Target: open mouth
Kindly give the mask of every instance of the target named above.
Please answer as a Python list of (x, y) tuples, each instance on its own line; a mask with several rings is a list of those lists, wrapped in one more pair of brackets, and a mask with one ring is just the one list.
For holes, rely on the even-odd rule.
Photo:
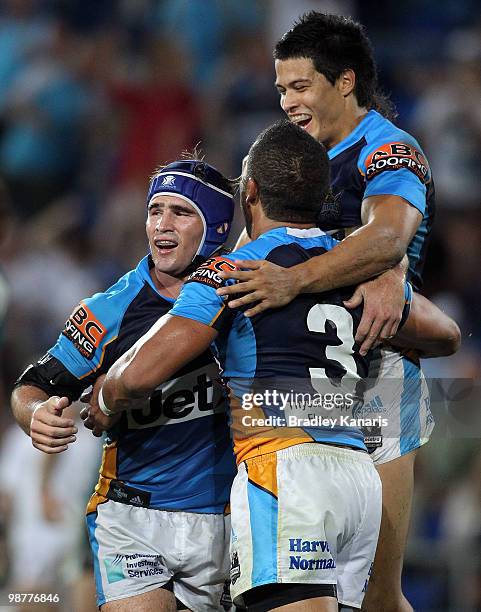
[(168, 239), (158, 239), (153, 242), (158, 252), (162, 254), (166, 254), (172, 252), (178, 246), (178, 242), (174, 240)]
[(290, 116), (290, 120), (297, 125), (299, 125), (301, 128), (306, 129), (311, 122), (312, 118), (312, 116), (308, 114), (297, 114), (299, 115), (294, 115)]

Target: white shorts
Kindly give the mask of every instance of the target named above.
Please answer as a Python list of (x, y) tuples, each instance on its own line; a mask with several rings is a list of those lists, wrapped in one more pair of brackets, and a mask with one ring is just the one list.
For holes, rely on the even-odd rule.
[(364, 431), (366, 444), (375, 464), (382, 464), (398, 458), (420, 447), (428, 441), (434, 427), (434, 420), (430, 408), (429, 390), (421, 368), (412, 361), (398, 352), (383, 347), (380, 351), (380, 359), (372, 359), (369, 375), (369, 387), (365, 394), (363, 407), (353, 416), (371, 418), (382, 418), (385, 424)]
[(346, 605), (360, 608), (375, 553), (381, 518), (381, 482), (371, 459), (366, 453), (322, 444), (306, 443), (245, 461), (240, 465), (231, 492), (232, 529), (231, 540), (231, 594), (235, 604), (242, 604), (242, 594), (257, 586), (278, 583), (337, 584), (338, 601)]
[(228, 607), (228, 582), (229, 566), (228, 550), (230, 531), (230, 516), (159, 510), (132, 506), (109, 500), (98, 505), (96, 511), (86, 515), (91, 547), (93, 552), (98, 605), (111, 601), (132, 597), (161, 587), (172, 581), (173, 593), (186, 607), (196, 611), (213, 611), (224, 610), (224, 604)]

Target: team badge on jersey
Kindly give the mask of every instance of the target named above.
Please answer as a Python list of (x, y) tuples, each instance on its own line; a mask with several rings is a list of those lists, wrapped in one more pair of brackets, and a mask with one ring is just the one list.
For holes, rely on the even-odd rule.
[(68, 338), (82, 355), (88, 359), (92, 359), (95, 353), (107, 331), (105, 327), (101, 324), (89, 308), (85, 305), (81, 303), (74, 311), (67, 321), (62, 334)]
[(367, 157), (365, 164), (366, 168), (366, 180), (370, 180), (377, 176), (384, 171), (389, 171), (398, 170), (404, 168), (409, 170), (415, 174), (423, 183), (427, 183), (429, 176), (429, 168), (427, 160), (421, 152), (411, 145), (399, 142), (383, 144)]
[(228, 271), (233, 271), (237, 269), (235, 265), (232, 261), (222, 257), (216, 257), (208, 259), (188, 277), (186, 283), (193, 282), (199, 282), (215, 289), (221, 287), (225, 281), (219, 276), (219, 272)]

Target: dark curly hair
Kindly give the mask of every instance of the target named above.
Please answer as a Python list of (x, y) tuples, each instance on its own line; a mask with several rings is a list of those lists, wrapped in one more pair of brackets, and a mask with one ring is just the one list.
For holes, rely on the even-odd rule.
[(243, 179), (252, 178), (257, 184), (262, 206), (267, 217), (273, 220), (300, 223), (315, 223), (321, 207), (329, 188), (329, 163), (325, 147), (313, 138), (304, 130), (288, 120), (280, 120), (263, 131), (257, 138), (250, 150)]
[(352, 69), (357, 77), (354, 92), (359, 106), (376, 110), (390, 120), (394, 120), (397, 115), (393, 102), (379, 89), (376, 64), (374, 59), (372, 45), (366, 34), (363, 26), (349, 18), (312, 11), (305, 14), (295, 23), (293, 28), (284, 34), (274, 48), (274, 58), (278, 60), (297, 58), (306, 58), (311, 59), (317, 72), (321, 73), (333, 85), (345, 69)]

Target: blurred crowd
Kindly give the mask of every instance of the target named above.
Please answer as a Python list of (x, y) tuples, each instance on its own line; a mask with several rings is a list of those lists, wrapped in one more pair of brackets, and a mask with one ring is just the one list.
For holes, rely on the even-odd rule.
[[(7, 403), (15, 377), (54, 343), (61, 326), (80, 299), (106, 287), (145, 254), (145, 195), (152, 170), (200, 143), (208, 161), (233, 178), (240, 174), (241, 161), (258, 132), (282, 115), (274, 82), (271, 46), (299, 15), (310, 8), (354, 16), (366, 26), (375, 48), (383, 88), (390, 93), (399, 113), (397, 124), (417, 136), (431, 163), (437, 191), (437, 214), (425, 272), (425, 293), (457, 320), (463, 332), (463, 347), (455, 357), (425, 363), (425, 373), (433, 379), (478, 381), (481, 373), (481, 112), (481, 12), (477, 1), (415, 0), (383, 6), (368, 0), (101, 0), (0, 0), (0, 337), (0, 510), (0, 593), (37, 575), (28, 559), (37, 548), (51, 546), (57, 589), (73, 592), (67, 585), (80, 581), (84, 570), (81, 516), (95, 473), (99, 442), (85, 435), (77, 455), (57, 459), (53, 466), (29, 445), (28, 437), (13, 426)], [(471, 419), (479, 424), (476, 402), (459, 399), (454, 421), (465, 420), (465, 429), (446, 425), (446, 412), (452, 409), (443, 396), (435, 407), (443, 423), (434, 439), (419, 454), (414, 516), (406, 564), (405, 591), (420, 611), (481, 609), (481, 427), (470, 427)], [(73, 537), (56, 542), (62, 529)], [(47, 543), (38, 542), (41, 528)], [(72, 469), (77, 482), (71, 491)]]

